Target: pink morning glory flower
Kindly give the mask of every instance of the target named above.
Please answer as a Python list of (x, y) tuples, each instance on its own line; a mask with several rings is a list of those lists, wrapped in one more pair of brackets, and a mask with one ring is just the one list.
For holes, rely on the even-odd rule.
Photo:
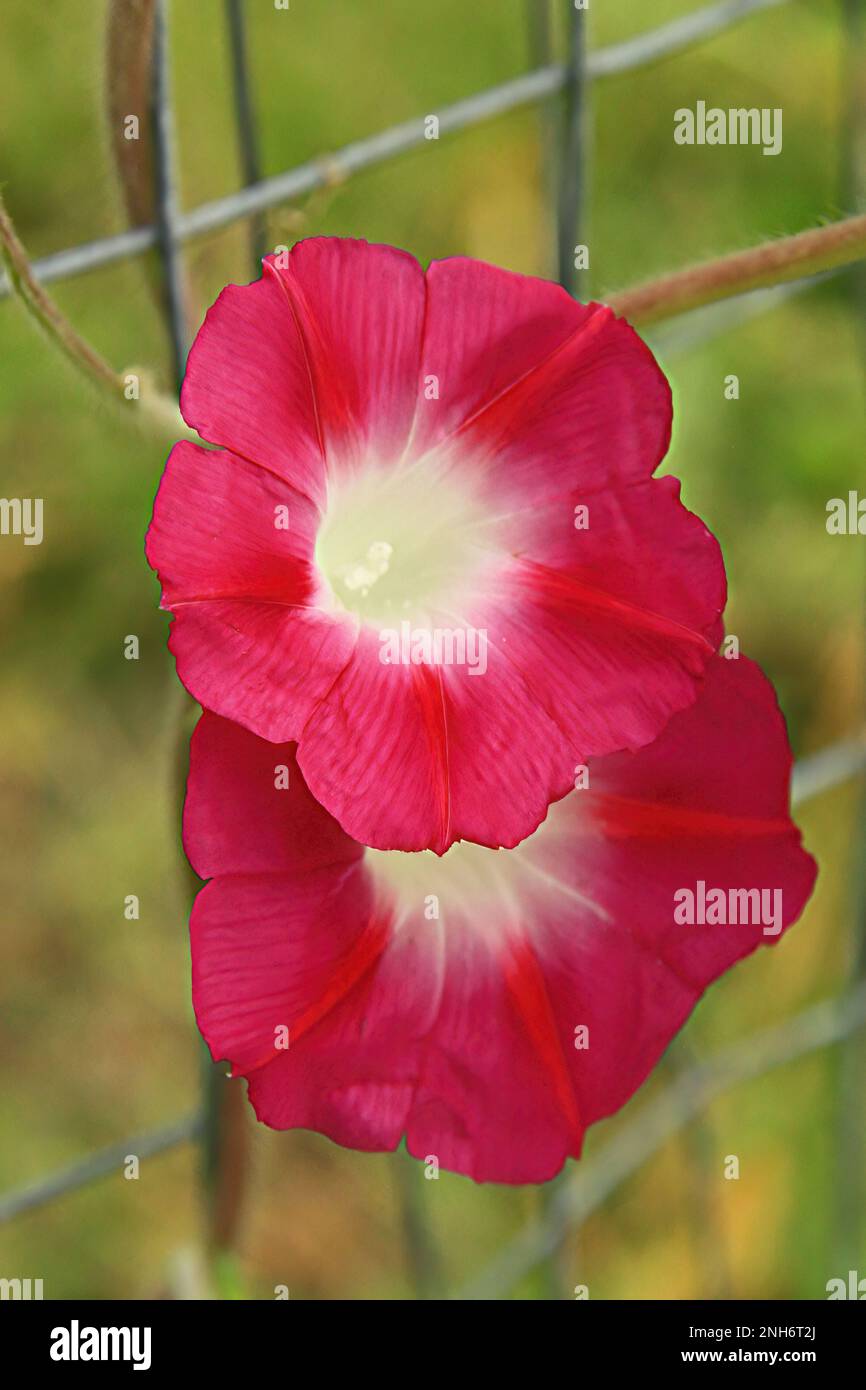
[(265, 262), (261, 280), (225, 289), (207, 315), (190, 355), (181, 401), (184, 417), (215, 450), (184, 440), (170, 454), (146, 546), (173, 618), (170, 640), (180, 678), (201, 704), (271, 742), (297, 742), (297, 765), (311, 792), (354, 839), (377, 848), (444, 852), (460, 838), (491, 847), (516, 845), (538, 826), (551, 804), (567, 793), (586, 758), (647, 745), (696, 696), (718, 643), (726, 585), (718, 546), (704, 525), (681, 505), (675, 479), (651, 477), (669, 447), (670, 389), (651, 353), (632, 329), (601, 304), (578, 304), (558, 286), (463, 258), (434, 262), (427, 271), (399, 249), (317, 237)]
[(715, 658), (697, 703), (674, 717), (651, 747), (591, 761), (587, 784), (556, 803), (535, 833), (514, 850), (455, 843), (444, 855), (374, 850), (354, 840), (308, 790), (294, 744), (272, 744), (214, 713), (205, 712), (193, 736), (185, 822), (186, 853), (207, 884), (197, 896), (191, 920), (194, 1007), (214, 1059), (230, 1059), (234, 1074), (245, 1076), (258, 1118), (278, 1130), (304, 1126), (358, 1150), (393, 1150), (404, 1135), (411, 1154), (480, 1181), (539, 1182), (554, 1176), (568, 1156), (579, 1156), (586, 1127), (617, 1110), (643, 1082), (710, 982), (761, 944), (773, 945), (804, 908), (816, 871), (787, 812), (791, 761), (784, 724), (770, 685), (750, 661)]

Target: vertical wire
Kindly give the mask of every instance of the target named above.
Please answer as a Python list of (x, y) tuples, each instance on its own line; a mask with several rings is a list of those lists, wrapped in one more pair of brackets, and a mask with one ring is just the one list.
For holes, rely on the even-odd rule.
[(177, 233), (178, 216), (177, 187), (174, 153), (174, 137), (170, 87), (170, 68), (168, 34), (168, 0), (157, 0), (154, 22), (154, 41), (152, 113), (154, 134), (156, 213), (159, 248), (165, 280), (165, 293), (175, 379), (179, 389), (184, 374), (187, 351), (187, 340), (183, 284), (181, 243)]
[(577, 7), (577, 0), (566, 0), (568, 7), (567, 39), (568, 49), (566, 61), (567, 78), (564, 97), (564, 112), (560, 155), (558, 208), (557, 212), (558, 280), (569, 293), (576, 294), (578, 282), (574, 249), (585, 221), (584, 189), (585, 177), (586, 92), (585, 69), (585, 10)]
[[(226, 0), (226, 16), (228, 27), (235, 121), (243, 183), (247, 186), (259, 182), (262, 176), (257, 123), (249, 77), (249, 63), (244, 0)], [(250, 253), (255, 272), (260, 273), (262, 259), (268, 250), (266, 215), (259, 212), (249, 219)]]
[[(545, 218), (549, 217), (552, 225), (549, 251), (545, 247), (543, 274), (556, 274), (558, 270), (558, 232), (557, 221), (560, 148), (560, 95), (555, 92), (539, 101), (538, 114), (540, 145), (541, 186), (544, 198)], [(527, 14), (527, 39), (530, 69), (535, 70), (553, 66), (553, 39), (550, 6), (550, 0), (526, 0)]]
[[(216, 1291), (234, 1274), (227, 1266), (236, 1243), (245, 1183), (246, 1165), (244, 1097), (238, 1085), (228, 1082), (221, 1067), (213, 1065), (206, 1047), (202, 1046), (203, 1127), (202, 1132), (202, 1181), (205, 1199), (206, 1246)], [(168, 17), (169, 0), (157, 0), (154, 22), (153, 114), (156, 211), (159, 251), (164, 275), (166, 313), (176, 383), (179, 391), (183, 380), (188, 348), (182, 250), (177, 230), (179, 213), (170, 82), (170, 62)], [(185, 789), (190, 729), (194, 720), (190, 701), (184, 697), (178, 721), (178, 743), (176, 759), (179, 802)], [(193, 896), (201, 884), (190, 866), (187, 876)]]

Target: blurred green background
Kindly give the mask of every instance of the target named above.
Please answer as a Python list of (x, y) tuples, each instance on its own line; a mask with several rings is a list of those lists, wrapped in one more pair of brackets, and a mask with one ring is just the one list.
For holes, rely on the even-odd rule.
[[(95, 1148), (193, 1109), (200, 1100), (201, 1051), (190, 1006), (186, 881), (179, 857), (175, 751), (179, 696), (142, 540), (167, 447), (104, 406), (30, 325), (19, 303), (0, 300), (0, 452), (3, 495), (45, 498), (45, 543), (0, 542), (2, 590), (0, 960), (0, 1191), (21, 1185)], [(825, 502), (863, 483), (864, 319), (850, 272), (696, 344), (671, 325), (653, 339), (674, 386), (677, 422), (668, 465), (723, 545), (731, 585), (727, 627), (776, 682), (798, 757), (858, 728), (863, 723), (863, 539), (826, 535)], [(841, 5), (796, 0), (653, 68), (593, 85), (587, 230), (593, 295), (853, 210), (858, 203), (852, 85), (866, 69)], [(584, 1281), (592, 1298), (823, 1297), (826, 1281), (866, 1258), (845, 1169), (865, 1122), (856, 1043), (810, 1056), (732, 1092), (640, 1169), (565, 1246), (557, 1268), (522, 1280), (515, 1297), (545, 1297)], [(528, 1), (293, 0), (287, 14), (267, 0), (247, 0), (248, 36), (264, 173), (273, 173), (518, 74), (530, 64)], [(0, 178), (9, 210), (32, 258), (126, 226), (106, 120), (105, 7), (101, 0), (6, 0), (0, 22)], [(422, 260), (466, 253), (524, 272), (553, 275), (555, 260), (539, 111), (529, 108), (424, 147), (267, 216), (270, 245), (317, 233), (358, 235), (408, 248)], [(272, 1298), (275, 1283), (308, 1298), (412, 1298), (404, 1238), (406, 1157), (355, 1155), (309, 1133), (270, 1134), (243, 1110), (251, 1154), (240, 1233), (223, 1293)], [(43, 1277), (46, 1297), (124, 1298), (201, 1291), (202, 1208), (198, 1149), (188, 1145), (143, 1163), (138, 1182), (115, 1175), (0, 1227), (0, 1276)], [(713, 987), (679, 1044), (697, 1058), (845, 988), (865, 921), (858, 881), (858, 791), (852, 784), (810, 801), (798, 815), (822, 873), (809, 911), (777, 951), (761, 952)], [(224, 7), (215, 0), (173, 0), (171, 31), (181, 202), (187, 208), (238, 187), (239, 174)], [(65, 314), (117, 369), (148, 365), (171, 391), (170, 349), (143, 257), (50, 286)], [(438, 1244), (449, 1289), (470, 1278), (547, 1200), (543, 1191), (479, 1186), (450, 1175), (425, 1183), (418, 1165), (409, 1183)], [(703, 98), (713, 105), (783, 107), (784, 149), (675, 147), (672, 111)], [(226, 282), (250, 279), (248, 231), (241, 224), (186, 246), (195, 322)], [(590, 5), (590, 45), (610, 44), (694, 8), (693, 0), (608, 0)], [(666, 1081), (663, 1067), (621, 1115), (589, 1134), (588, 1158)], [(740, 1181), (721, 1179), (727, 1153), (740, 1155)], [(140, 896), (141, 920), (124, 920), (124, 897)], [(124, 660), (124, 636), (139, 635), (140, 660)], [(724, 400), (726, 374), (740, 376), (740, 400)]]

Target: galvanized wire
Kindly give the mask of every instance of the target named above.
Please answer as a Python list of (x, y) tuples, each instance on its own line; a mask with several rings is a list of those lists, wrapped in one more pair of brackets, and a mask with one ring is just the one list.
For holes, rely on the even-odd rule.
[[(175, 230), (178, 242), (204, 235), (343, 179), (355, 173), (425, 144), (425, 117), (418, 117), (319, 157), (177, 216)], [(608, 79), (642, 68), (709, 39), (758, 11), (786, 4), (792, 0), (726, 0), (629, 40), (586, 55), (583, 80)], [(438, 113), (440, 134), (454, 133), (560, 93), (569, 81), (568, 65), (556, 64), (530, 72), (445, 107)], [(35, 275), (45, 282), (66, 278), (142, 253), (158, 243), (159, 231), (155, 225), (133, 229), (45, 256), (32, 264)], [(0, 297), (9, 293), (8, 284), (0, 279)]]
[(179, 390), (184, 374), (187, 350), (183, 277), (178, 230), (179, 217), (175, 166), (168, 35), (168, 0), (157, 0), (154, 22), (154, 44), (153, 121), (156, 181), (157, 241), (164, 273), (166, 302), (175, 378)]
[(162, 1127), (129, 1136), (94, 1152), (83, 1159), (62, 1168), (56, 1172), (0, 1197), (0, 1223), (47, 1204), (104, 1177), (120, 1173), (128, 1157), (134, 1156), (141, 1160), (154, 1157), (200, 1137), (203, 1117), (197, 1111)]
[[(229, 34), (229, 43), (236, 129), (243, 182), (245, 186), (257, 185), (262, 175), (259, 149), (258, 132), (250, 75), (244, 0), (226, 0), (226, 12)], [(267, 252), (267, 233), (265, 213), (259, 213), (250, 219), (249, 229), (251, 257), (254, 274), (259, 272), (261, 260)]]
[(575, 260), (575, 247), (584, 213), (586, 142), (585, 138), (586, 110), (585, 10), (578, 9), (568, 0), (569, 13), (568, 28), (568, 56), (566, 65), (565, 106), (560, 153), (560, 171), (557, 214), (558, 238), (558, 280), (569, 293), (574, 294), (577, 283)]

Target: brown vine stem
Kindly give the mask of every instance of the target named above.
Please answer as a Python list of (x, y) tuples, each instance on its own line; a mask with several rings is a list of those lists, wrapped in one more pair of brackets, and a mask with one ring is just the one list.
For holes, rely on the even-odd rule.
[(16, 233), (3, 201), (0, 196), (0, 249), (13, 289), (39, 325), (76, 368), (83, 371), (101, 390), (123, 400), (123, 382), (104, 359), (79, 335), (32, 274), (28, 257)]
[(638, 326), (650, 325), (674, 316), (748, 291), (770, 287), (851, 264), (866, 257), (866, 218), (864, 214), (769, 242), (676, 272), (609, 296), (606, 301), (614, 311)]
[(77, 331), (34, 275), (29, 258), (19, 238), (0, 194), (0, 255), (14, 292), (33, 320), (79, 374), (84, 376), (102, 396), (130, 413), (128, 417), (170, 436), (191, 436), (174, 401), (152, 387), (146, 373), (134, 372), (139, 382), (139, 395), (133, 398), (126, 396), (129, 374), (117, 372)]
[[(153, 139), (147, 120), (152, 79), (155, 0), (109, 0), (106, 8), (105, 69), (106, 108), (109, 138), (129, 224), (133, 227), (152, 224), (155, 220)], [(135, 139), (126, 138), (126, 122), (131, 115), (140, 121)]]

